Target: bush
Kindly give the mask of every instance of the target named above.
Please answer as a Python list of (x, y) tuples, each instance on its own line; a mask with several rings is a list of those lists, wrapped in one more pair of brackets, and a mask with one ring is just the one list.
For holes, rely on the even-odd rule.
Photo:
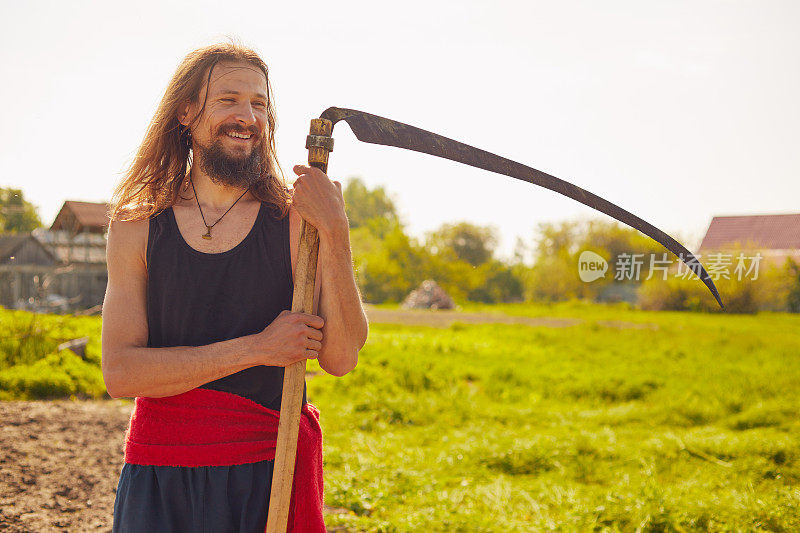
[(56, 354), (50, 354), (30, 365), (17, 365), (0, 371), (0, 389), (5, 399), (46, 399), (71, 396), (75, 395), (93, 398), (102, 398), (106, 392), (101, 370), (96, 366), (86, 362), (69, 349)]
[(78, 317), (66, 315), (41, 314), (18, 310), (7, 310), (0, 307), (0, 370), (17, 365), (30, 365), (41, 359), (47, 354), (56, 352), (59, 344), (69, 340), (89, 336), (89, 342), (86, 348), (86, 360), (99, 366), (101, 357), (101, 319), (97, 317)]
[(354, 262), (356, 270), (356, 277), (363, 299), (368, 302), (377, 303), (388, 301), (399, 302), (426, 278), (426, 266), (429, 261), (425, 250), (405, 234), (401, 226), (395, 225), (384, 237), (378, 246), (374, 246), (370, 251), (359, 253), (354, 249)]
[[(789, 268), (772, 266), (761, 270), (756, 280), (745, 276), (740, 280), (731, 274), (731, 279), (720, 278), (714, 281), (727, 312), (736, 313), (754, 313), (760, 311), (789, 311), (788, 298), (790, 291), (792, 280), (787, 274)], [(686, 279), (668, 276), (667, 280), (653, 278), (642, 283), (638, 293), (638, 304), (644, 310), (671, 310), (720, 311), (719, 306), (707, 287), (697, 277)]]
[(789, 285), (787, 293), (787, 311), (794, 313), (800, 313), (800, 264), (791, 259), (788, 259), (785, 266), (789, 280)]
[(498, 261), (492, 261), (477, 268), (478, 277), (481, 281), (478, 286), (470, 290), (468, 296), (469, 300), (487, 303), (514, 302), (522, 301), (524, 294), (523, 280), (511, 268)]

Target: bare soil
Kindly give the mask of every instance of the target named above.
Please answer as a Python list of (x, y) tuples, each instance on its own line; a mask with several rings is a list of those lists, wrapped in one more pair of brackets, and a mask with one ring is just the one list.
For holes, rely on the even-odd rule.
[(133, 403), (118, 400), (106, 401), (60, 401), (0, 402), (0, 531), (18, 532), (73, 531), (110, 531), (116, 487), (123, 459), (122, 448), (123, 440)]
[[(111, 531), (116, 488), (123, 461), (123, 440), (133, 405), (131, 401), (116, 400), (100, 401), (78, 400), (59, 400), (55, 401), (18, 401), (0, 402), (0, 531), (18, 533), (61, 531), (66, 532)], [(325, 506), (325, 514), (343, 513), (347, 510)], [(340, 528), (329, 528), (328, 532), (345, 531)]]

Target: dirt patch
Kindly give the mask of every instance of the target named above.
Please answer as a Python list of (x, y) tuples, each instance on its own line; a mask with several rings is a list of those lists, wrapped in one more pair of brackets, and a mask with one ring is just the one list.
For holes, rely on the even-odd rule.
[(122, 462), (122, 444), (133, 403), (118, 401), (54, 401), (50, 402), (0, 402), (0, 526), (0, 530), (15, 532), (48, 531), (110, 531), (115, 493)]
[[(133, 404), (122, 400), (96, 401), (60, 401), (0, 402), (0, 531), (18, 533), (61, 531), (70, 532), (111, 531), (113, 507), (119, 474), (123, 463), (123, 441)], [(348, 513), (347, 509), (338, 509), (325, 506), (325, 514)], [(342, 532), (344, 528), (340, 527), (327, 530)]]

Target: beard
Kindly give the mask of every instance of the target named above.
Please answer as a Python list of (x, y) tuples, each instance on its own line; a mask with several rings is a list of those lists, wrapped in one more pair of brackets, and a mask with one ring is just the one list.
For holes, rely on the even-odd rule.
[[(238, 188), (247, 188), (262, 180), (266, 172), (264, 159), (261, 152), (261, 141), (254, 144), (249, 154), (241, 157), (232, 156), (223, 148), (222, 139), (218, 139), (207, 148), (194, 141), (192, 150), (196, 151), (200, 169), (210, 178), (213, 183)], [(220, 135), (225, 135), (228, 130), (240, 131), (234, 128), (228, 128), (224, 131), (220, 131)]]

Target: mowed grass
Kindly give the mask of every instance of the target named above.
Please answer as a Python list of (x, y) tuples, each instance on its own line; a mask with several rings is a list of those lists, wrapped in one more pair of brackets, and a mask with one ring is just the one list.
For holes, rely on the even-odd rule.
[[(579, 325), (557, 328), (502, 324), (457, 324), (445, 329), (373, 323), (357, 368), (342, 379), (320, 374), (309, 381), (309, 400), (320, 408), (324, 439), (326, 505), (348, 510), (326, 518), (328, 526), (344, 526), (350, 531), (800, 531), (800, 384), (800, 316), (773, 313), (752, 316), (641, 312), (619, 306), (567, 304), (552, 306), (475, 306), (465, 310), (536, 316), (564, 316), (584, 319)], [(608, 326), (606, 321), (650, 324), (647, 328)]]

